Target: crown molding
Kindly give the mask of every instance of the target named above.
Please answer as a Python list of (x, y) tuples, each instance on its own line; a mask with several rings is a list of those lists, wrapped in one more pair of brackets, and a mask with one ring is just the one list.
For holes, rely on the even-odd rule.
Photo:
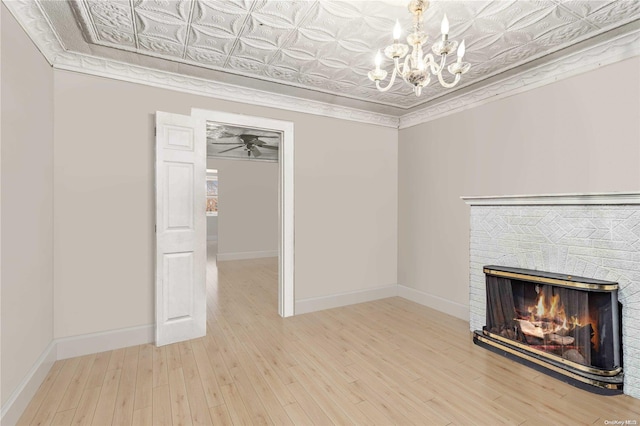
[(64, 51), (64, 48), (52, 25), (46, 15), (42, 10), (38, 2), (29, 0), (2, 0), (2, 2), (7, 8), (34, 43), (38, 49), (43, 55), (50, 65), (54, 65), (55, 59), (58, 54)]
[(235, 85), (159, 70), (65, 50), (60, 40), (38, 2), (31, 0), (1, 0), (7, 7), (47, 60), (56, 69), (72, 71), (119, 80), (225, 100), (280, 109), (389, 127), (398, 128), (399, 118), (395, 116), (384, 114), (264, 91), (251, 89)]
[(473, 206), (540, 205), (636, 205), (640, 204), (640, 192), (612, 192), (610, 193), (582, 193), (560, 194), (528, 195), (483, 196), (464, 196), (460, 198), (468, 205)]
[(165, 71), (155, 70), (149, 68), (87, 55), (70, 52), (64, 52), (56, 57), (54, 68), (62, 70), (73, 71), (119, 80), (225, 100), (292, 111), (389, 127), (398, 128), (399, 118), (394, 116), (330, 104), (322, 102), (268, 92)]
[(400, 116), (400, 129), (411, 127), (450, 115), (500, 99), (533, 89), (607, 65), (640, 55), (640, 29), (633, 31), (584, 48), (567, 55), (471, 91), (450, 97), (429, 105), (417, 111)]
[(38, 2), (33, 0), (2, 0), (51, 65), (57, 69), (72, 71), (166, 89), (237, 102), (268, 107), (401, 129), (421, 124), (558, 81), (562, 79), (636, 56), (640, 55), (640, 28), (588, 46), (561, 57), (484, 86), (459, 94), (455, 94), (433, 102), (416, 111), (405, 114), (400, 117), (264, 91), (250, 89), (240, 86), (159, 70), (74, 52), (66, 51)]

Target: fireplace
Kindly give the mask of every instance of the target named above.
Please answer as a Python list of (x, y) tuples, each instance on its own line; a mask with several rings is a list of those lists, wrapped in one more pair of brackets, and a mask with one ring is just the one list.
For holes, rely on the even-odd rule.
[(621, 308), (618, 301), (618, 284), (614, 282), (517, 268), (490, 265), (483, 268), (486, 279), (486, 325), (473, 333), (475, 343), (532, 366), (577, 386), (600, 393), (621, 393), (623, 385), (621, 338)]

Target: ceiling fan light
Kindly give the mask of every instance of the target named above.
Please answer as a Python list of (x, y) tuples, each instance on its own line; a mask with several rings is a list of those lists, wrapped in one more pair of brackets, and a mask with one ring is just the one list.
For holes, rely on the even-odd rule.
[(257, 147), (253, 146), (250, 149), (250, 151), (253, 155), (256, 158), (260, 157), (262, 154), (258, 149)]

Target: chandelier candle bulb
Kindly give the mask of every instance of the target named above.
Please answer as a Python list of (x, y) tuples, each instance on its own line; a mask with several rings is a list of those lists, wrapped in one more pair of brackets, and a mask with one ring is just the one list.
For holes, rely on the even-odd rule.
[(449, 26), (449, 22), (445, 13), (441, 24), (441, 31), (443, 38), (443, 40), (446, 40), (448, 38)]
[(374, 62), (375, 62), (376, 70), (377, 71), (379, 71), (381, 66), (382, 58), (380, 50), (378, 50), (377, 54), (376, 54)]
[(459, 46), (457, 52), (457, 58), (458, 58), (457, 62), (460, 64), (465, 53), (465, 41), (463, 40)]
[(401, 35), (402, 29), (398, 19), (397, 21), (396, 19), (396, 23), (394, 27), (393, 34), (394, 44), (398, 44)]

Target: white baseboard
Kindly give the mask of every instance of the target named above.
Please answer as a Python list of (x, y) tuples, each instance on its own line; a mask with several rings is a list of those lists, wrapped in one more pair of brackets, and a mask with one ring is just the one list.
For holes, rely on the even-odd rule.
[(398, 296), (414, 302), (467, 321), (469, 321), (469, 307), (450, 300), (402, 285), (398, 285)]
[(154, 341), (154, 325), (139, 326), (103, 332), (56, 339), (57, 347), (57, 359), (59, 360), (96, 353), (142, 344), (150, 343)]
[(15, 425), (40, 386), (55, 361), (64, 359), (137, 345), (154, 342), (154, 325), (146, 325), (115, 330), (57, 339), (53, 340), (47, 347), (20, 384), (2, 407), (0, 422), (1, 426), (11, 426)]
[(278, 250), (270, 250), (266, 251), (256, 251), (246, 252), (224, 253), (217, 253), (217, 261), (241, 260), (271, 257), (278, 257), (279, 253)]
[(53, 340), (45, 349), (27, 374), (2, 407), (1, 412), (0, 423), (4, 426), (11, 426), (15, 425), (40, 386), (56, 360), (56, 344)]
[(380, 299), (397, 296), (397, 285), (386, 286), (343, 293), (320, 297), (303, 299), (295, 301), (295, 315), (302, 314), (327, 309), (345, 306), (353, 304), (367, 302)]

